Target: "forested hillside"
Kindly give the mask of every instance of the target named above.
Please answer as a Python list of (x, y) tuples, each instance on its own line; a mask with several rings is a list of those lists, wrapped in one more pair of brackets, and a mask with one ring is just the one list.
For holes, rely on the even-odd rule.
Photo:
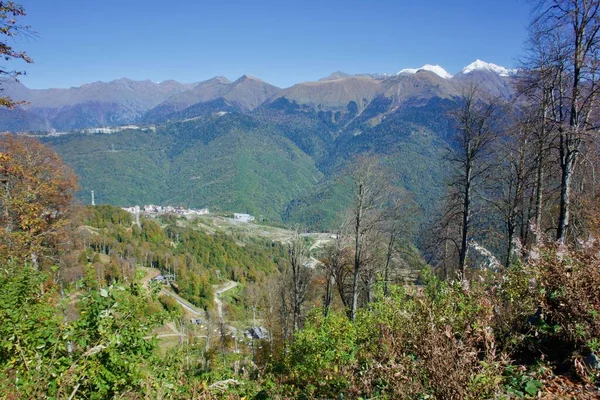
[[(97, 201), (116, 205), (149, 204), (179, 205), (249, 213), (276, 221), (305, 224), (314, 229), (333, 229), (334, 216), (347, 205), (348, 194), (340, 180), (349, 160), (365, 152), (378, 153), (392, 175), (394, 184), (412, 193), (422, 209), (423, 220), (430, 219), (443, 192), (443, 183), (446, 175), (443, 163), (453, 130), (447, 112), (456, 105), (450, 101), (432, 100), (426, 104), (409, 106), (393, 113), (375, 126), (363, 125), (356, 121), (346, 128), (331, 112), (321, 112), (296, 106), (283, 99), (275, 104), (249, 115), (227, 110), (226, 102), (205, 103), (180, 114), (182, 119), (153, 129), (124, 131), (108, 134), (74, 134), (44, 138), (81, 177), (80, 199), (87, 202), (90, 191), (94, 189)], [(359, 135), (352, 133), (357, 129), (365, 130)], [(334, 202), (320, 201), (333, 196)]]
[(282, 263), (285, 253), (282, 247), (277, 243), (256, 238), (245, 239), (243, 247), (236, 241), (236, 237), (220, 233), (210, 235), (197, 229), (177, 226), (177, 219), (174, 217), (157, 220), (142, 218), (139, 226), (135, 224), (131, 215), (127, 212), (111, 206), (89, 207), (82, 211), (84, 216), (79, 232), (80, 246), (71, 250), (76, 253), (78, 262), (66, 269), (70, 280), (82, 279), (87, 274), (93, 274), (101, 287), (117, 282), (135, 280), (137, 267), (145, 267), (158, 269), (165, 275), (174, 275), (174, 284), (178, 293), (193, 304), (205, 309), (213, 306), (213, 294), (211, 284), (215, 284), (222, 280), (234, 280), (240, 282), (263, 282), (271, 275), (277, 272), (277, 266)]

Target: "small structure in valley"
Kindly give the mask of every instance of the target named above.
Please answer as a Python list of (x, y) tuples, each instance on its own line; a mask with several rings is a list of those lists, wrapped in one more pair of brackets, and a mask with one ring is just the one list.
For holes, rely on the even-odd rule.
[(150, 279), (152, 280), (150, 281), (162, 283), (163, 284), (167, 284), (168, 282), (168, 278), (162, 275), (158, 275)]
[(253, 221), (254, 221), (255, 218), (252, 215), (240, 213), (234, 213), (234, 219), (241, 222), (247, 223)]
[(252, 327), (248, 329), (245, 331), (245, 335), (250, 339), (257, 339), (259, 340), (268, 339), (268, 330), (265, 328), (261, 326), (257, 327)]

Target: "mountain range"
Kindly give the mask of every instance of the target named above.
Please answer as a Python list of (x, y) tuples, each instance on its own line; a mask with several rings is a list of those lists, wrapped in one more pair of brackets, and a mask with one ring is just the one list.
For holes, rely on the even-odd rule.
[[(221, 76), (197, 83), (183, 84), (173, 81), (157, 83), (124, 79), (108, 82), (97, 82), (70, 89), (29, 89), (19, 83), (4, 83), (5, 94), (30, 104), (15, 110), (0, 110), (0, 131), (37, 132), (41, 138), (56, 149), (81, 177), (82, 199), (93, 189), (99, 201), (120, 205), (147, 203), (219, 208), (223, 210), (246, 212), (286, 222), (300, 222), (322, 230), (331, 227), (337, 212), (348, 203), (349, 189), (338, 173), (353, 156), (366, 152), (377, 153), (394, 176), (395, 184), (411, 193), (421, 210), (421, 220), (428, 220), (444, 191), (444, 179), (448, 171), (442, 160), (455, 134), (448, 112), (467, 86), (476, 84), (491, 95), (509, 99), (513, 96), (512, 82), (516, 71), (477, 60), (453, 76), (439, 66), (431, 65), (400, 70), (397, 74), (346, 74), (338, 71), (316, 82), (304, 82), (282, 89), (246, 74), (233, 82)], [(127, 125), (138, 125), (118, 130), (76, 131), (81, 129)], [(72, 131), (72, 133), (48, 135), (43, 133)]]
[[(248, 113), (261, 106), (271, 104), (282, 97), (300, 105), (306, 105), (325, 110), (343, 110), (353, 101), (361, 112), (376, 98), (381, 96), (393, 99), (392, 105), (398, 106), (407, 99), (437, 96), (456, 96), (458, 88), (457, 82), (471, 75), (485, 74), (491, 85), (487, 90), (497, 95), (508, 96), (510, 92), (505, 83), (516, 71), (478, 60), (453, 76), (438, 65), (426, 65), (420, 68), (409, 68), (399, 71), (396, 75), (382, 74), (363, 74), (351, 75), (338, 71), (316, 82), (303, 82), (284, 89), (269, 84), (257, 78), (245, 75), (233, 82), (224, 77), (220, 76), (201, 82), (183, 84), (172, 80), (155, 83), (149, 80), (135, 81), (125, 78), (107, 82), (96, 82), (66, 89), (29, 89), (19, 82), (8, 81), (2, 82), (3, 94), (19, 101), (25, 101), (29, 105), (15, 110), (3, 110), (0, 114), (0, 131), (67, 131), (91, 127), (117, 126), (127, 124), (165, 122), (171, 115), (180, 112), (193, 105), (223, 98), (241, 112)], [(427, 76), (430, 82), (423, 85), (419, 85)]]

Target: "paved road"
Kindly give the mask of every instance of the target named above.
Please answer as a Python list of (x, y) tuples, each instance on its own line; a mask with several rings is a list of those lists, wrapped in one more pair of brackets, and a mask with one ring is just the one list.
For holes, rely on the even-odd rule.
[(197, 316), (204, 316), (204, 312), (198, 309), (190, 303), (185, 300), (176, 294), (162, 287), (161, 291), (162, 293), (167, 295), (175, 299), (183, 308)]

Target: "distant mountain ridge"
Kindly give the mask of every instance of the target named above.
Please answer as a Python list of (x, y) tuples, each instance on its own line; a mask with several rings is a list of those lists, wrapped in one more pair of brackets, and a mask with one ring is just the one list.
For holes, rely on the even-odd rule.
[(304, 82), (282, 89), (254, 77), (245, 75), (232, 82), (224, 77), (215, 77), (206, 81), (191, 83), (181, 83), (171, 80), (155, 83), (148, 80), (136, 81), (124, 78), (108, 82), (96, 82), (66, 89), (29, 89), (19, 82), (3, 82), (2, 87), (5, 94), (16, 100), (29, 102), (28, 106), (12, 111), (0, 110), (0, 131), (61, 131), (93, 127), (111, 126), (135, 123), (162, 123), (175, 119), (177, 114), (194, 105), (222, 99), (243, 113), (248, 113), (262, 106), (267, 106), (282, 98), (303, 106), (313, 107), (320, 110), (344, 112), (349, 105), (355, 104), (360, 114), (373, 101), (379, 97), (391, 99), (391, 104), (396, 107), (408, 98), (417, 97), (425, 98), (438, 96), (445, 97), (455, 96), (461, 83), (467, 77), (488, 83), (488, 90), (504, 97), (509, 96), (509, 81), (516, 71), (477, 60), (453, 76), (438, 65), (425, 65), (419, 68), (402, 69), (396, 75), (382, 74), (348, 74), (338, 71), (315, 82)]
[(78, 129), (99, 126), (112, 126), (131, 123), (140, 119), (149, 109), (158, 105), (171, 96), (192, 89), (196, 84), (182, 84), (172, 80), (156, 83), (149, 81), (135, 81), (125, 78), (107, 82), (96, 82), (67, 89), (29, 89), (20, 83), (3, 83), (4, 94), (18, 101), (25, 101), (30, 104), (16, 111), (0, 110), (0, 130), (21, 131), (41, 131)]

